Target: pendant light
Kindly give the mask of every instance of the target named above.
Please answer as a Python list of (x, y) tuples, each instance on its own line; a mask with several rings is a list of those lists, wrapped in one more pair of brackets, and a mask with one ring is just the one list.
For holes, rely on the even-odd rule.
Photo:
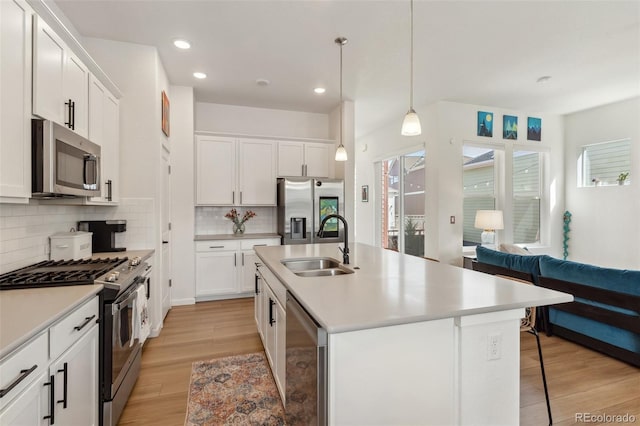
[(410, 26), (410, 31), (411, 35), (410, 42), (410, 54), (411, 58), (410, 77), (410, 107), (405, 117), (402, 125), (401, 134), (404, 136), (415, 136), (421, 134), (421, 127), (418, 115), (413, 108), (413, 40), (414, 36), (413, 31), (413, 0), (410, 0), (410, 15), (411, 19)]
[(340, 45), (340, 108), (339, 127), (340, 143), (336, 151), (335, 156), (335, 161), (339, 161), (343, 162), (348, 160), (347, 152), (343, 144), (343, 128), (342, 121), (343, 111), (342, 88), (342, 70), (343, 66), (342, 55), (342, 48), (348, 41), (345, 37), (340, 37), (335, 39), (335, 43)]

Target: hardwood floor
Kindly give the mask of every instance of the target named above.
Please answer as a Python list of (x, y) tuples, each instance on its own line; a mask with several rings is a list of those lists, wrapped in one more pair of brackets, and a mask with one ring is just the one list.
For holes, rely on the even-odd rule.
[[(141, 374), (118, 425), (180, 426), (184, 424), (187, 397), (192, 362), (237, 354), (261, 351), (262, 345), (256, 330), (253, 314), (253, 299), (234, 299), (223, 301), (199, 303), (195, 305), (174, 307), (168, 315), (160, 336), (146, 342), (143, 353)], [(574, 425), (576, 413), (619, 415), (635, 415), (636, 423), (640, 425), (640, 369), (631, 366), (557, 337), (548, 338), (543, 335), (541, 340), (554, 421), (555, 425)], [(537, 426), (547, 424), (547, 413), (535, 338), (527, 333), (521, 333), (521, 426)], [(604, 422), (590, 425), (608, 424)]]

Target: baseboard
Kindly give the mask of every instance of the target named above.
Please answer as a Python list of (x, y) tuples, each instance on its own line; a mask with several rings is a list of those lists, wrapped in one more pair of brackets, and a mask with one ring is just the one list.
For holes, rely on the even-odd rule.
[(171, 306), (191, 305), (195, 304), (197, 299), (193, 298), (185, 298), (183, 299), (172, 299), (171, 302)]

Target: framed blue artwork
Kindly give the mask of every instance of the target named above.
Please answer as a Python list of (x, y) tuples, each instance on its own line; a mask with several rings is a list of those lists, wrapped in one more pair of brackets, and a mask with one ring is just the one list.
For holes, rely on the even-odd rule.
[(478, 111), (477, 128), (477, 136), (492, 137), (493, 135), (493, 113), (490, 112)]
[(517, 140), (518, 135), (517, 131), (518, 125), (518, 117), (509, 115), (503, 115), (503, 139)]
[(527, 126), (527, 140), (536, 141), (541, 141), (541, 118), (528, 117)]

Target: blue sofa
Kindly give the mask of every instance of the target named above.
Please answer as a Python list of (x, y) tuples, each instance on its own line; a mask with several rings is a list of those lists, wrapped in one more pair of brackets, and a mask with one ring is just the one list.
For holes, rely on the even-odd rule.
[(537, 285), (573, 294), (575, 302), (545, 307), (544, 328), (548, 335), (554, 334), (640, 367), (640, 271), (606, 268), (570, 261), (559, 260), (546, 255), (530, 256), (504, 253), (478, 246), (476, 250), (477, 260), (480, 264), (491, 265), (530, 274), (533, 282)]

